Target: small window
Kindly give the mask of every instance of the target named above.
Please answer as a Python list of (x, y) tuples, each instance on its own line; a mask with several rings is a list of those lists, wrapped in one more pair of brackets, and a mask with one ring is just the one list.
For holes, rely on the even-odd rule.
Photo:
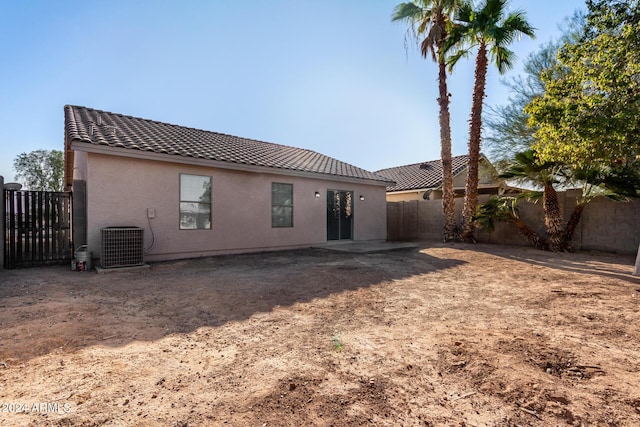
[(190, 230), (197, 229), (211, 229), (211, 177), (194, 175), (180, 174), (180, 229)]
[(293, 227), (293, 184), (277, 183), (272, 183), (272, 227)]

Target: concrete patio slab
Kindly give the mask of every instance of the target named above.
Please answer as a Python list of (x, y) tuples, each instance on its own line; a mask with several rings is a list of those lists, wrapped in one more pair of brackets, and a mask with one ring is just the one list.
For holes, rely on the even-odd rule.
[(143, 269), (147, 269), (151, 267), (150, 265), (145, 263), (145, 264), (140, 265), (136, 266), (125, 267), (109, 268), (103, 268), (99, 266), (96, 266), (95, 269), (98, 274), (107, 274), (119, 272), (127, 272), (139, 270)]
[(321, 249), (349, 253), (369, 253), (384, 252), (403, 249), (417, 248), (419, 245), (415, 243), (407, 242), (368, 241), (360, 241), (356, 242), (352, 241), (337, 241), (333, 242), (328, 242), (324, 244), (312, 246), (312, 248)]

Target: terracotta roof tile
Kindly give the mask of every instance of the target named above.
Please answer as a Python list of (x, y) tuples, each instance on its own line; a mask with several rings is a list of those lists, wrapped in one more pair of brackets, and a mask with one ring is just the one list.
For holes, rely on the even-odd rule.
[(241, 165), (252, 165), (264, 167), (386, 182), (390, 181), (386, 178), (311, 150), (292, 147), (176, 125), (77, 106), (66, 105), (65, 110), (65, 130), (68, 141), (133, 150), (145, 151), (176, 156), (205, 159)]
[[(441, 160), (435, 160), (424, 162), (401, 166), (383, 169), (373, 173), (377, 174), (397, 183), (387, 187), (387, 192), (402, 191), (424, 189), (433, 189), (441, 186), (443, 178)], [(464, 155), (456, 156), (452, 158), (452, 170), (454, 176), (463, 171), (466, 167), (468, 156)]]

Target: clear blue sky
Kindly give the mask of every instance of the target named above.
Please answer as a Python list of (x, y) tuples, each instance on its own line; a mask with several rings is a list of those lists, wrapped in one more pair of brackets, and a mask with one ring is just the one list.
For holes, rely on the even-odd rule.
[[(13, 159), (21, 153), (39, 149), (63, 149), (63, 105), (72, 104), (310, 149), (371, 170), (436, 159), (440, 154), (437, 97), (437, 68), (433, 62), (421, 59), (414, 45), (404, 48), (405, 26), (390, 22), (390, 15), (398, 0), (304, 0), (184, 1), (0, 0), (0, 173), (7, 183), (14, 180)], [(501, 77), (495, 69), (489, 70), (486, 105), (504, 104), (508, 94), (500, 79), (518, 74), (522, 61), (541, 44), (559, 36), (564, 19), (578, 9), (585, 9), (584, 0), (512, 0), (511, 9), (524, 9), (532, 25), (538, 29), (536, 40), (517, 40), (512, 47), (519, 57), (518, 68)], [(454, 155), (465, 154), (473, 79), (473, 59), (461, 63), (450, 78), (453, 146)]]

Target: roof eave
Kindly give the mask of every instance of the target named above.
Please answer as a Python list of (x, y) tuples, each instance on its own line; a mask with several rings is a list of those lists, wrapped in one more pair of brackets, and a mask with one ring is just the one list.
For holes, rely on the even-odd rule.
[(417, 189), (399, 190), (387, 191), (387, 194), (403, 194), (416, 193), (425, 192), (430, 190), (434, 190), (434, 188), (415, 188)]
[(349, 182), (386, 187), (394, 181), (375, 180), (366, 178), (350, 177), (341, 175), (297, 170), (239, 163), (228, 162), (201, 158), (190, 157), (124, 148), (113, 147), (101, 145), (78, 139), (73, 139), (70, 143), (70, 149), (85, 152), (132, 158), (165, 162), (191, 165), (233, 170), (256, 173), (266, 173), (290, 176), (312, 178), (325, 180)]

